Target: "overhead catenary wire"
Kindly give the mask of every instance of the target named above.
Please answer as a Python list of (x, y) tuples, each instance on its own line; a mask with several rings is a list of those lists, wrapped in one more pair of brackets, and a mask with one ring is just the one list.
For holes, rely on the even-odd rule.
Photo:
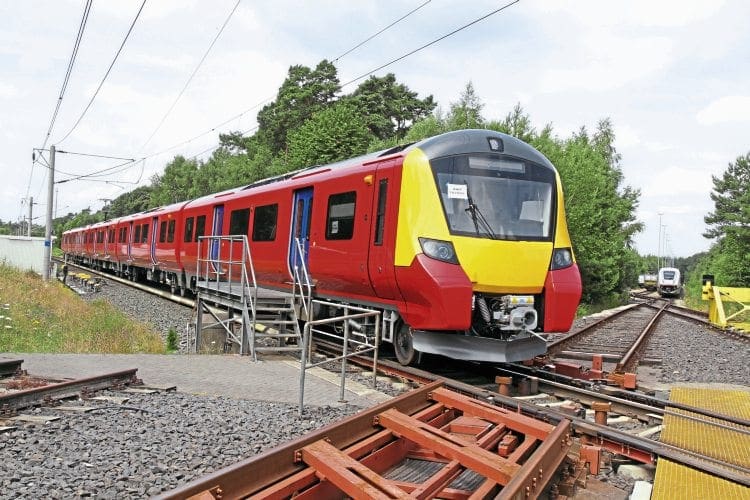
[(150, 142), (163, 125), (167, 118), (171, 113), (198, 71), (209, 54), (220, 36), (224, 30), (240, 4), (241, 0), (237, 0), (237, 1), (225, 20), (223, 24), (209, 46), (196, 66), (172, 104), (162, 118), (157, 126), (149, 136), (140, 149), (142, 151)]
[(374, 34), (364, 40), (331, 61), (333, 63), (334, 63), (378, 36), (400, 22), (419, 10), (428, 4), (432, 0), (428, 0), (423, 3), (410, 11), (398, 19), (394, 21)]
[[(67, 68), (50, 122), (41, 149), (45, 148), (54, 127), (56, 120), (73, 68), (85, 29), (92, 4), (92, 0), (87, 0), (81, 19), (71, 55), (69, 59)], [(28, 199), (30, 194), (34, 173), (34, 167), (37, 161), (33, 159), (25, 198)]]
[(375, 73), (376, 72), (387, 67), (412, 55), (453, 35), (506, 9), (521, 1), (519, 0), (514, 0), (462, 26), (444, 35), (408, 52), (384, 64), (357, 77), (352, 79), (341, 85), (342, 88), (347, 86)]
[(97, 88), (82, 112), (72, 127), (57, 143), (61, 143), (67, 139), (80, 123), (90, 108), (114, 66), (128, 39), (145, 5), (147, 0), (143, 0), (143, 1), (130, 26), (112, 61)]
[[(150, 158), (170, 151), (190, 143), (200, 138), (233, 121), (258, 108), (264, 104), (272, 100), (275, 96), (269, 96), (248, 108), (201, 133), (191, 138), (157, 152), (149, 154), (144, 158)], [(364, 40), (360, 42), (332, 60), (332, 62), (336, 62), (353, 52), (397, 24), (418, 11), (432, 1), (428, 0), (400, 17)], [(216, 149), (219, 145), (215, 145), (210, 148), (203, 151), (193, 156), (195, 158), (212, 149)], [(255, 130), (251, 128), (249, 131)], [(242, 132), (243, 135), (247, 132)]]
[(68, 84), (77, 55), (92, 5), (92, 0), (87, 0), (79, 27), (79, 28), (63, 82), (61, 88), (51, 120), (41, 149), (45, 148), (50, 137)]
[[(514, 0), (478, 18), (457, 28), (452, 31), (433, 40), (394, 59), (384, 64), (357, 77), (352, 79), (341, 85), (341, 89), (352, 84), (374, 73), (408, 57), (447, 38), (504, 10), (521, 1), (519, 0)], [(204, 150), (191, 158), (195, 158), (205, 153), (218, 148), (220, 144)]]

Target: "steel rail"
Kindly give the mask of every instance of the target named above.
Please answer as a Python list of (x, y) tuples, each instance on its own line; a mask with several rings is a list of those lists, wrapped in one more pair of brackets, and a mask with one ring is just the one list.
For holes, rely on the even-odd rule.
[[(605, 402), (613, 403), (613, 409), (619, 412), (626, 412), (632, 409), (642, 409), (651, 413), (662, 414), (666, 412), (668, 408), (678, 409), (742, 426), (750, 427), (750, 420), (689, 405), (682, 403), (661, 399), (643, 394), (620, 389), (608, 388), (617, 392), (607, 394), (591, 390), (596, 384), (591, 383), (563, 375), (515, 364), (511, 368), (499, 367), (493, 368), (504, 373), (519, 377), (534, 377), (538, 379), (540, 386), (547, 385), (553, 388), (568, 392), (578, 397), (589, 397)], [(631, 404), (640, 406), (630, 407)], [(621, 404), (625, 406), (617, 406)]]
[(0, 359), (0, 377), (5, 377), (15, 375), (21, 373), (21, 368), (23, 361), (22, 359)]
[[(570, 420), (574, 431), (585, 436), (590, 441), (600, 445), (610, 451), (628, 456), (644, 463), (653, 463), (659, 458), (667, 459), (694, 469), (746, 486), (750, 487), (750, 469), (727, 463), (686, 450), (649, 439), (629, 434), (548, 408), (544, 408), (488, 390), (411, 367), (405, 367), (387, 360), (378, 360), (379, 370), (388, 373), (392, 371), (393, 375), (423, 383), (439, 380), (452, 390), (517, 411), (542, 421), (558, 424), (564, 420)], [(371, 368), (371, 360), (363, 357), (354, 357), (351, 361)]]
[(670, 303), (665, 303), (656, 313), (639, 335), (626, 353), (617, 364), (615, 370), (617, 372), (623, 372), (632, 367), (641, 348), (644, 344), (646, 339), (651, 333), (655, 325), (660, 318), (663, 312)]
[(91, 392), (124, 385), (135, 384), (139, 382), (136, 376), (137, 369), (129, 369), (90, 377), (72, 380), (0, 395), (0, 409), (11, 413), (21, 409), (43, 404), (48, 401), (63, 399), (76, 396), (83, 392)]
[(610, 315), (604, 317), (571, 333), (560, 339), (547, 343), (547, 355), (553, 355), (563, 350), (568, 347), (568, 345), (577, 340), (588, 332), (613, 320), (636, 308), (643, 306), (643, 302), (636, 304), (632, 304)]

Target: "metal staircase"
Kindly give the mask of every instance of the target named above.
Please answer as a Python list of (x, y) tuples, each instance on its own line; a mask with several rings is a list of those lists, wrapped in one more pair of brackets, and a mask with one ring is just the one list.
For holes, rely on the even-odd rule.
[[(202, 332), (206, 329), (220, 327), (224, 329), (226, 346), (237, 345), (240, 355), (250, 354), (256, 361), (258, 352), (279, 352), (300, 351), (302, 344), (297, 312), (302, 308), (302, 295), (259, 287), (256, 280), (250, 249), (246, 235), (236, 236), (204, 236), (199, 239), (196, 278), (197, 297), (193, 346), (196, 352), (200, 349)], [(207, 325), (202, 323), (204, 314), (210, 315), (216, 321)], [(225, 318), (222, 312), (219, 308), (227, 310)]]

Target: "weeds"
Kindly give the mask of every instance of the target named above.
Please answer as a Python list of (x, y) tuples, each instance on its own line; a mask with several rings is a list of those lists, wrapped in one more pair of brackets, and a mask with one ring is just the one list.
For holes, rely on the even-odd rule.
[(36, 274), (19, 271), (0, 263), (0, 337), (0, 351), (31, 352), (116, 353), (165, 353), (165, 346), (159, 335), (147, 325), (133, 321), (104, 301), (85, 302), (74, 292), (66, 288), (55, 280), (45, 282)]
[(178, 336), (176, 331), (174, 328), (170, 328), (167, 335), (166, 341), (167, 345), (167, 350), (170, 352), (174, 352), (179, 350), (178, 342)]

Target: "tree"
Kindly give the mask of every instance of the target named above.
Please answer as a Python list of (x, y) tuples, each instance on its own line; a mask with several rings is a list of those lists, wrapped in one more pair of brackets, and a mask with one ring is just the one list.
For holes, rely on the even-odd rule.
[(288, 168), (294, 169), (317, 164), (326, 164), (365, 153), (372, 138), (364, 118), (360, 115), (355, 107), (347, 102), (342, 102), (318, 113), (296, 130), (289, 134)]
[(317, 112), (322, 110), (333, 101), (336, 95), (340, 90), (340, 86), (336, 68), (330, 61), (322, 60), (313, 71), (306, 66), (296, 65), (290, 67), (287, 78), (279, 89), (276, 100), (263, 107), (256, 117), (259, 125), (258, 135), (267, 145), (274, 154), (286, 150), (288, 133), (296, 129)]
[(461, 94), (459, 101), (451, 104), (450, 111), (447, 118), (448, 126), (448, 130), (457, 130), (471, 128), (483, 128), (485, 121), (481, 113), (484, 105), (476, 94), (472, 83), (470, 80)]
[(344, 100), (350, 100), (363, 117), (370, 131), (377, 139), (386, 140), (392, 138), (403, 139), (410, 126), (415, 122), (428, 116), (437, 107), (431, 95), (423, 99), (418, 99), (417, 93), (410, 90), (406, 85), (397, 83), (394, 73), (389, 73), (383, 77), (371, 76), (357, 88), (351, 96), (347, 96)]
[(195, 195), (194, 180), (198, 171), (198, 164), (193, 160), (188, 160), (179, 154), (166, 166), (163, 175), (153, 175), (152, 180), (153, 190), (151, 194), (151, 206), (157, 206), (166, 205), (186, 200)]
[[(507, 114), (503, 121), (499, 122), (491, 122), (487, 124), (487, 128), (508, 134), (519, 139), (529, 143), (535, 139), (536, 133), (534, 129), (531, 125), (530, 117), (524, 113), (520, 103), (517, 103), (512, 111)], [(551, 134), (551, 126), (548, 125), (545, 129), (547, 134)]]
[(634, 218), (640, 192), (628, 186), (622, 186), (623, 177), (619, 165), (619, 156), (613, 147), (614, 133), (609, 120), (601, 120), (592, 138), (584, 127), (571, 138), (563, 141), (553, 138), (551, 134), (551, 127), (547, 126), (532, 142), (558, 169), (566, 197), (565, 202), (569, 231), (583, 280), (583, 301), (588, 303), (609, 302), (628, 287), (633, 278), (637, 262), (632, 250), (632, 236), (643, 228)]
[(151, 195), (154, 189), (151, 185), (147, 186), (141, 186), (129, 192), (123, 194), (111, 201), (107, 207), (107, 218), (111, 219), (143, 211), (152, 208), (151, 201)]
[(728, 167), (721, 177), (712, 176), (714, 188), (710, 196), (715, 205), (714, 211), (705, 216), (704, 220), (709, 227), (703, 237), (718, 240), (709, 253), (713, 267), (712, 272), (720, 276), (722, 284), (734, 286), (750, 286), (750, 152), (743, 156), (739, 156), (734, 163), (729, 163)]

